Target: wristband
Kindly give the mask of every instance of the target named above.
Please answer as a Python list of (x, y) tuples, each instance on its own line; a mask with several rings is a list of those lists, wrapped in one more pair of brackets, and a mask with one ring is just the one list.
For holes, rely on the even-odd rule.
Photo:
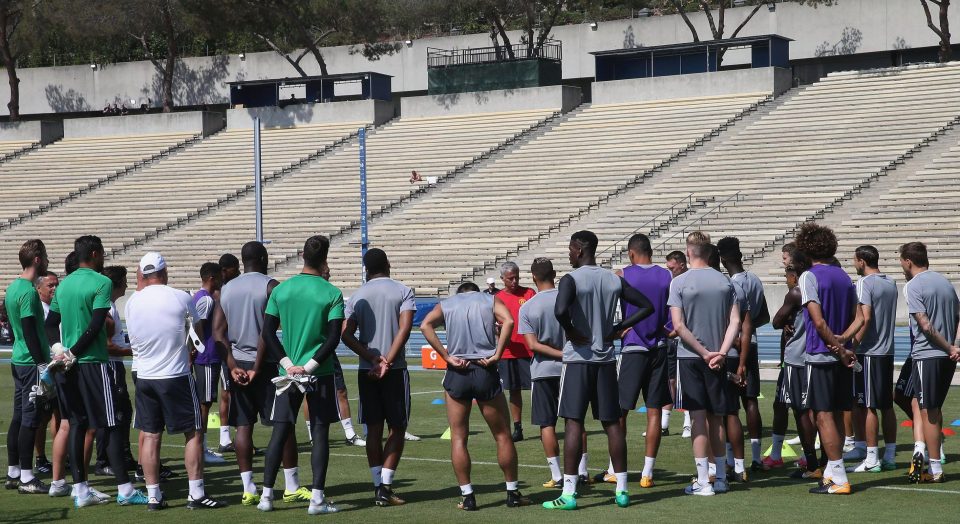
[(319, 363), (313, 359), (311, 359), (303, 366), (307, 374), (312, 374), (319, 367)]
[(279, 364), (286, 370), (293, 366), (293, 364), (292, 360), (288, 357), (284, 357), (280, 360)]

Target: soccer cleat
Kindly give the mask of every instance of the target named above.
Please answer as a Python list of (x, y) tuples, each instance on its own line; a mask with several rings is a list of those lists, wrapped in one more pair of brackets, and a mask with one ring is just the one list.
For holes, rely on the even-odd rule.
[(161, 481), (166, 481), (173, 477), (177, 477), (179, 475), (167, 466), (161, 464), (160, 469), (160, 477)]
[(885, 460), (881, 461), (881, 469), (884, 471), (890, 471), (895, 470), (897, 469), (897, 465), (895, 461), (888, 461)]
[(923, 474), (923, 483), (941, 483), (945, 482), (945, 476), (943, 472), (935, 474)]
[(912, 458), (907, 476), (909, 484), (910, 483), (916, 484), (921, 482), (923, 470), (923, 455), (920, 453), (915, 453)]
[(785, 444), (793, 446), (794, 445), (799, 445), (801, 444), (801, 440), (799, 436), (795, 437), (785, 441)]
[(866, 457), (866, 449), (856, 447), (851, 450), (843, 454), (843, 460), (852, 462), (855, 461), (863, 461)]
[(687, 486), (684, 490), (684, 493), (688, 495), (705, 496), (711, 496), (715, 494), (713, 487), (709, 483), (705, 485), (700, 485), (699, 482), (694, 481), (691, 485)]
[(165, 499), (161, 498), (159, 499), (155, 497), (149, 497), (147, 505), (147, 511), (159, 511), (167, 508), (167, 504)]
[(404, 439), (407, 441), (422, 441), (421, 437), (415, 435), (409, 432), (405, 432)]
[(17, 489), (20, 482), (18, 477), (11, 477), (7, 476), (4, 486), (5, 489), (10, 490)]
[(640, 487), (643, 488), (651, 488), (655, 486), (655, 484), (653, 478), (648, 476), (643, 476), (640, 481)]
[(338, 512), (338, 508), (334, 504), (332, 501), (326, 499), (318, 503), (316, 503), (311, 500), (308, 510), (308, 515), (314, 515), (334, 513)]
[(94, 474), (100, 476), (114, 476), (114, 471), (109, 465), (105, 464), (95, 464)]
[(731, 473), (728, 473), (727, 477), (733, 482), (744, 483), (748, 483), (749, 477), (746, 470), (739, 473), (735, 472)]
[[(256, 456), (264, 456), (266, 452), (262, 449), (255, 446), (253, 446), (253, 455)], [(311, 441), (312, 443), (312, 438)]]
[(524, 440), (524, 437), (522, 428), (517, 427), (519, 428), (515, 428), (512, 434), (512, 438), (513, 442), (518, 442)]
[(46, 457), (42, 456), (36, 459), (36, 464), (35, 468), (38, 473), (47, 474), (52, 473), (52, 464)]
[(213, 499), (205, 495), (203, 497), (196, 499), (188, 496), (188, 501), (186, 507), (191, 510), (198, 509), (218, 509), (227, 507), (226, 503), (219, 500)]
[(395, 506), (400, 506), (405, 504), (406, 502), (394, 493), (389, 485), (383, 485), (383, 484), (377, 488), (375, 494), (375, 504), (380, 507)]
[(90, 493), (91, 493), (98, 499), (100, 504), (107, 504), (112, 500), (111, 496), (93, 488), (89, 488)]
[(801, 469), (806, 469), (807, 461), (805, 457), (800, 457), (795, 463), (796, 466)]
[(34, 479), (26, 483), (22, 482), (19, 485), (17, 489), (19, 494), (41, 494), (48, 493), (49, 487), (39, 479), (35, 477)]
[(561, 496), (551, 501), (543, 502), (542, 507), (549, 510), (577, 510), (576, 496), (569, 496), (561, 495)]
[(65, 483), (58, 485), (51, 483), (48, 493), (49, 497), (63, 497), (71, 495), (71, 487)]
[(670, 436), (670, 432), (669, 428), (662, 428), (661, 431), (661, 436)]
[(762, 463), (764, 470), (776, 469), (783, 468), (785, 464), (782, 459), (773, 459), (769, 456), (763, 458)]
[[(595, 481), (595, 479), (591, 479), (588, 474), (582, 474), (578, 476), (578, 486), (587, 486), (592, 485)], [(612, 475), (610, 476), (615, 480), (611, 481), (603, 480), (606, 482), (616, 483), (615, 476)]]
[(798, 470), (791, 474), (790, 477), (795, 479), (808, 480), (820, 480), (822, 477), (822, 469), (818, 468), (815, 470), (811, 471), (803, 469)]
[(769, 468), (765, 466), (766, 465), (759, 461), (753, 461), (750, 467), (751, 471), (757, 472), (762, 471), (767, 471)]
[(853, 492), (849, 483), (836, 484), (831, 481), (833, 480), (827, 480), (818, 486), (809, 490), (810, 493), (815, 494), (830, 494), (847, 495)]
[(134, 474), (134, 480), (137, 482), (144, 482), (145, 480), (144, 472), (143, 471), (142, 466), (138, 464), (135, 469)]
[(252, 493), (248, 493), (244, 492), (242, 495), (241, 504), (244, 506), (252, 506), (257, 505), (260, 501), (260, 495)]
[(352, 438), (345, 439), (345, 444), (349, 446), (365, 447), (366, 441), (358, 435), (355, 434)]
[(529, 498), (523, 496), (519, 490), (507, 491), (506, 506), (511, 508), (516, 507), (529, 506), (531, 502)]
[(855, 448), (855, 444), (853, 438), (851, 437), (845, 437), (844, 443), (842, 449), (844, 453), (848, 453), (849, 452)]
[(684, 426), (682, 431), (681, 438), (691, 438), (691, 427), (689, 426)]
[(285, 491), (282, 499), (284, 503), (307, 502), (311, 500), (312, 494), (311, 490), (303, 486), (292, 492)]
[(855, 466), (851, 466), (846, 468), (846, 472), (851, 473), (862, 473), (867, 472), (874, 473), (878, 473), (882, 471), (881, 465), (880, 463), (868, 464), (865, 460)]
[(563, 484), (562, 480), (559, 481), (551, 479), (543, 483), (542, 486), (545, 488), (562, 488)]
[(629, 506), (630, 502), (629, 495), (627, 491), (617, 491), (615, 495), (615, 502), (618, 507), (625, 508)]
[(257, 509), (264, 512), (268, 512), (273, 510), (273, 502), (272, 497), (262, 496), (258, 504), (257, 505)]
[(88, 493), (86, 497), (74, 497), (74, 507), (78, 509), (89, 506), (99, 505), (100, 503), (99, 499), (92, 493)]
[(729, 485), (726, 479), (720, 479), (714, 481), (712, 485), (713, 489), (716, 494), (720, 494), (729, 492)]
[(230, 444), (225, 445), (221, 445), (218, 447), (218, 451), (220, 454), (229, 453), (235, 453), (235, 447), (233, 442), (228, 443)]
[(478, 508), (476, 502), (475, 495), (472, 493), (461, 496), (461, 501), (457, 504), (458, 509), (466, 511), (476, 511)]
[(117, 504), (122, 506), (135, 505), (146, 505), (149, 503), (149, 499), (141, 490), (134, 490), (129, 496), (125, 497), (122, 495), (118, 494), (116, 498), (117, 500)]
[(204, 463), (209, 464), (221, 464), (226, 462), (222, 455), (213, 451), (207, 448), (204, 453)]
[[(604, 471), (597, 474), (592, 478), (592, 482), (585, 482), (588, 483), (607, 483), (616, 484), (616, 476), (608, 471)], [(580, 484), (584, 484), (584, 480), (585, 476), (581, 475), (580, 478)]]

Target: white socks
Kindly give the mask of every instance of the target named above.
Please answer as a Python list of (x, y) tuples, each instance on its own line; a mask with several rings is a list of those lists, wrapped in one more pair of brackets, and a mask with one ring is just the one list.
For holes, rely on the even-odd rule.
[(460, 486), (461, 494), (464, 496), (468, 495), (474, 492), (471, 484), (465, 484), (467, 485), (462, 485)]
[(895, 462), (896, 448), (896, 443), (885, 443), (883, 460), (887, 462)]
[(381, 468), (381, 478), (382, 484), (391, 485), (394, 477), (395, 470), (390, 469), (386, 468)]
[(617, 472), (614, 474), (616, 478), (616, 492), (622, 492), (627, 490), (627, 472)]
[(514, 491), (518, 490), (518, 481), (506, 481), (505, 483), (506, 491)]
[(306, 429), (308, 437), (308, 440), (312, 441), (313, 440), (312, 435), (312, 427), (308, 419), (306, 422), (305, 420), (306, 425)]
[(572, 496), (576, 493), (576, 489), (578, 481), (578, 475), (571, 475), (563, 474), (563, 488), (562, 495), (567, 496)]
[(133, 494), (134, 490), (132, 483), (128, 482), (117, 487), (118, 495), (125, 497), (129, 497)]
[(612, 475), (614, 474), (614, 470), (612, 462), (612, 459), (609, 459), (608, 462), (607, 474)]
[(286, 492), (291, 493), (297, 491), (300, 487), (299, 482), (298, 471), (298, 467), (293, 467), (295, 468), (284, 469), (285, 487)]
[(8, 466), (8, 471), (7, 476), (10, 478), (19, 478), (21, 474), (21, 470), (19, 466), (14, 466), (10, 465), (12, 466)]
[(868, 465), (875, 465), (879, 463), (878, 451), (878, 447), (866, 447), (866, 456), (863, 462)]
[(230, 427), (225, 425), (221, 425), (219, 429), (219, 441), (221, 446), (227, 446), (232, 443), (230, 432)]
[(86, 481), (74, 484), (73, 489), (73, 495), (79, 499), (83, 499), (89, 496), (89, 492), (90, 494), (88, 483)]
[(29, 483), (35, 478), (32, 469), (22, 469), (20, 473), (19, 478), (21, 483)]
[(691, 428), (691, 420), (689, 411), (684, 411), (684, 422), (683, 424), (684, 428)]
[(579, 475), (583, 475), (585, 476), (589, 475), (588, 468), (588, 453), (582, 453), (581, 459), (579, 465), (579, 470), (578, 468)]
[(196, 500), (202, 499), (205, 496), (204, 483), (203, 479), (196, 480), (188, 480), (189, 490), (189, 495), (191, 499)]
[(547, 463), (550, 469), (552, 481), (559, 482), (562, 480), (562, 476), (559, 464), (558, 457), (547, 457)]
[(261, 498), (269, 499), (272, 500), (273, 498), (273, 488), (269, 488), (264, 486), (262, 489), (262, 494)]
[(345, 435), (347, 439), (352, 439), (357, 436), (353, 427), (352, 421), (349, 417), (344, 419), (340, 420), (340, 422), (344, 430)]
[(842, 459), (835, 461), (828, 461), (826, 470), (824, 473), (824, 478), (830, 478), (835, 485), (841, 485), (847, 483), (848, 481), (845, 468)]
[(919, 453), (922, 455), (926, 456), (926, 446), (925, 442), (921, 441), (915, 441), (913, 454), (915, 454)]
[(154, 485), (146, 485), (148, 497), (153, 498), (159, 501), (162, 497), (161, 491), (158, 483)]
[(319, 504), (323, 503), (325, 497), (324, 494), (324, 490), (317, 489), (313, 489), (312, 491), (311, 504)]
[(701, 458), (695, 458), (695, 461), (697, 473), (697, 481), (699, 485), (704, 486), (709, 484), (709, 466), (708, 459), (705, 457)]
[(784, 435), (772, 434), (772, 443), (773, 443), (770, 455), (771, 460), (782, 460), (782, 448), (784, 440)]
[(755, 462), (762, 462), (762, 458), (761, 439), (750, 439), (751, 447), (752, 460)]
[(665, 408), (661, 409), (661, 429), (668, 429), (669, 427), (670, 418), (672, 410)]
[(382, 482), (382, 466), (376, 466), (370, 468), (372, 481), (375, 487), (379, 487)]
[(642, 477), (653, 477), (653, 471), (656, 459), (655, 457), (644, 457), (644, 466), (642, 472)]
[(253, 472), (251, 471), (240, 472), (241, 481), (243, 486), (244, 493), (255, 494), (257, 493), (257, 489), (255, 484), (253, 481)]
[(737, 473), (741, 473), (745, 472), (744, 461), (744, 459), (736, 459), (735, 457), (734, 462), (734, 471)]
[(931, 460), (929, 464), (930, 473), (934, 475), (941, 474), (942, 472), (942, 462), (939, 460)]

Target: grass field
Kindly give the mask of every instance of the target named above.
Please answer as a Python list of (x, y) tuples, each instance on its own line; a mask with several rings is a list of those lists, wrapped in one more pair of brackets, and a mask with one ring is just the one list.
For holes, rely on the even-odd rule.
[[(372, 487), (363, 449), (344, 445), (340, 426), (330, 429), (333, 443), (326, 491), (342, 510), (336, 515), (314, 517), (342, 522), (367, 522), (377, 519), (418, 522), (501, 520), (505, 522), (582, 521), (688, 520), (692, 512), (724, 522), (762, 522), (795, 520), (799, 515), (807, 522), (832, 522), (853, 518), (865, 522), (889, 522), (920, 517), (922, 521), (952, 521), (956, 516), (956, 495), (960, 493), (960, 482), (953, 480), (941, 485), (908, 485), (903, 475), (913, 442), (909, 429), (900, 427), (898, 453), (899, 470), (887, 473), (850, 475), (856, 493), (846, 497), (817, 496), (806, 493), (811, 485), (787, 479), (788, 469), (754, 474), (749, 485), (733, 485), (730, 493), (707, 498), (683, 496), (682, 490), (694, 472), (689, 440), (679, 438), (682, 422), (680, 414), (671, 419), (671, 435), (663, 440), (655, 474), (656, 488), (641, 490), (638, 485), (642, 454), (643, 414), (632, 414), (628, 424), (631, 506), (624, 510), (612, 504), (613, 484), (596, 485), (582, 491), (581, 509), (572, 513), (548, 512), (537, 506), (514, 509), (504, 508), (502, 476), (495, 462), (494, 443), (477, 412), (473, 417), (470, 448), (474, 462), (473, 481), (481, 511), (472, 514), (456, 510), (459, 492), (449, 460), (449, 442), (439, 438), (447, 426), (444, 406), (430, 403), (441, 396), (440, 371), (411, 372), (413, 398), (411, 431), (423, 437), (423, 441), (408, 443), (394, 483), (395, 490), (409, 503), (403, 507), (379, 508), (372, 505)], [(69, 498), (19, 495), (10, 491), (0, 491), (0, 522), (28, 523), (67, 519), (87, 522), (136, 519), (145, 522), (189, 519), (193, 522), (279, 522), (306, 518), (306, 504), (276, 503), (274, 512), (265, 514), (239, 505), (240, 481), (231, 455), (225, 465), (206, 468), (207, 493), (232, 503), (227, 509), (195, 513), (185, 509), (186, 480), (182, 464), (181, 438), (166, 436), (163, 451), (165, 462), (181, 475), (162, 486), (172, 507), (162, 512), (148, 514), (144, 507), (121, 507), (114, 504), (75, 510)], [(525, 425), (527, 440), (518, 443), (521, 489), (537, 503), (554, 498), (559, 492), (539, 487), (550, 476), (535, 429)], [(591, 473), (606, 466), (605, 439), (597, 422), (589, 421)], [(12, 388), (9, 372), (0, 371), (0, 423), (5, 431), (9, 422)], [(301, 421), (297, 430), (301, 443), (301, 480), (308, 484), (311, 477), (305, 428)], [(771, 424), (772, 383), (764, 383), (762, 405), (765, 425)], [(960, 417), (960, 392), (951, 392), (945, 411), (947, 421)], [(112, 495), (116, 492), (109, 477), (90, 477), (94, 486)], [(948, 438), (945, 446), (952, 462), (960, 459), (958, 437)], [(355, 371), (346, 371), (355, 416)], [(959, 478), (960, 461), (944, 467), (948, 477)], [(269, 430), (258, 427), (254, 440), (265, 447)], [(262, 457), (255, 459), (255, 480), (260, 486)], [(278, 477), (277, 489), (282, 489), (282, 475)]]

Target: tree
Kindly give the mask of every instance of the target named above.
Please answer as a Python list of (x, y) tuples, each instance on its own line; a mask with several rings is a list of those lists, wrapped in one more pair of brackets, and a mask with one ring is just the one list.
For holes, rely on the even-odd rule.
[[(950, 5), (950, 0), (920, 0), (922, 5), (928, 26), (940, 39), (938, 53), (938, 58), (939, 62), (947, 62), (952, 59), (951, 36), (949, 27), (948, 12)], [(937, 25), (933, 21), (931, 11), (928, 2), (932, 3), (939, 8), (938, 19)]]
[(566, 0), (484, 0), (479, 3), (482, 15), (488, 21), (490, 37), (498, 59), (516, 59), (515, 53), (507, 31), (514, 25), (518, 25), (522, 33), (521, 44), (526, 46), (526, 56), (538, 56), (565, 6)]
[(17, 62), (19, 58), (28, 52), (37, 44), (43, 24), (37, 24), (38, 12), (40, 5), (40, 0), (5, 0), (0, 2), (0, 59), (7, 73), (10, 94), (7, 106), (11, 121), (20, 119), (19, 90), (19, 80), (17, 72)]

